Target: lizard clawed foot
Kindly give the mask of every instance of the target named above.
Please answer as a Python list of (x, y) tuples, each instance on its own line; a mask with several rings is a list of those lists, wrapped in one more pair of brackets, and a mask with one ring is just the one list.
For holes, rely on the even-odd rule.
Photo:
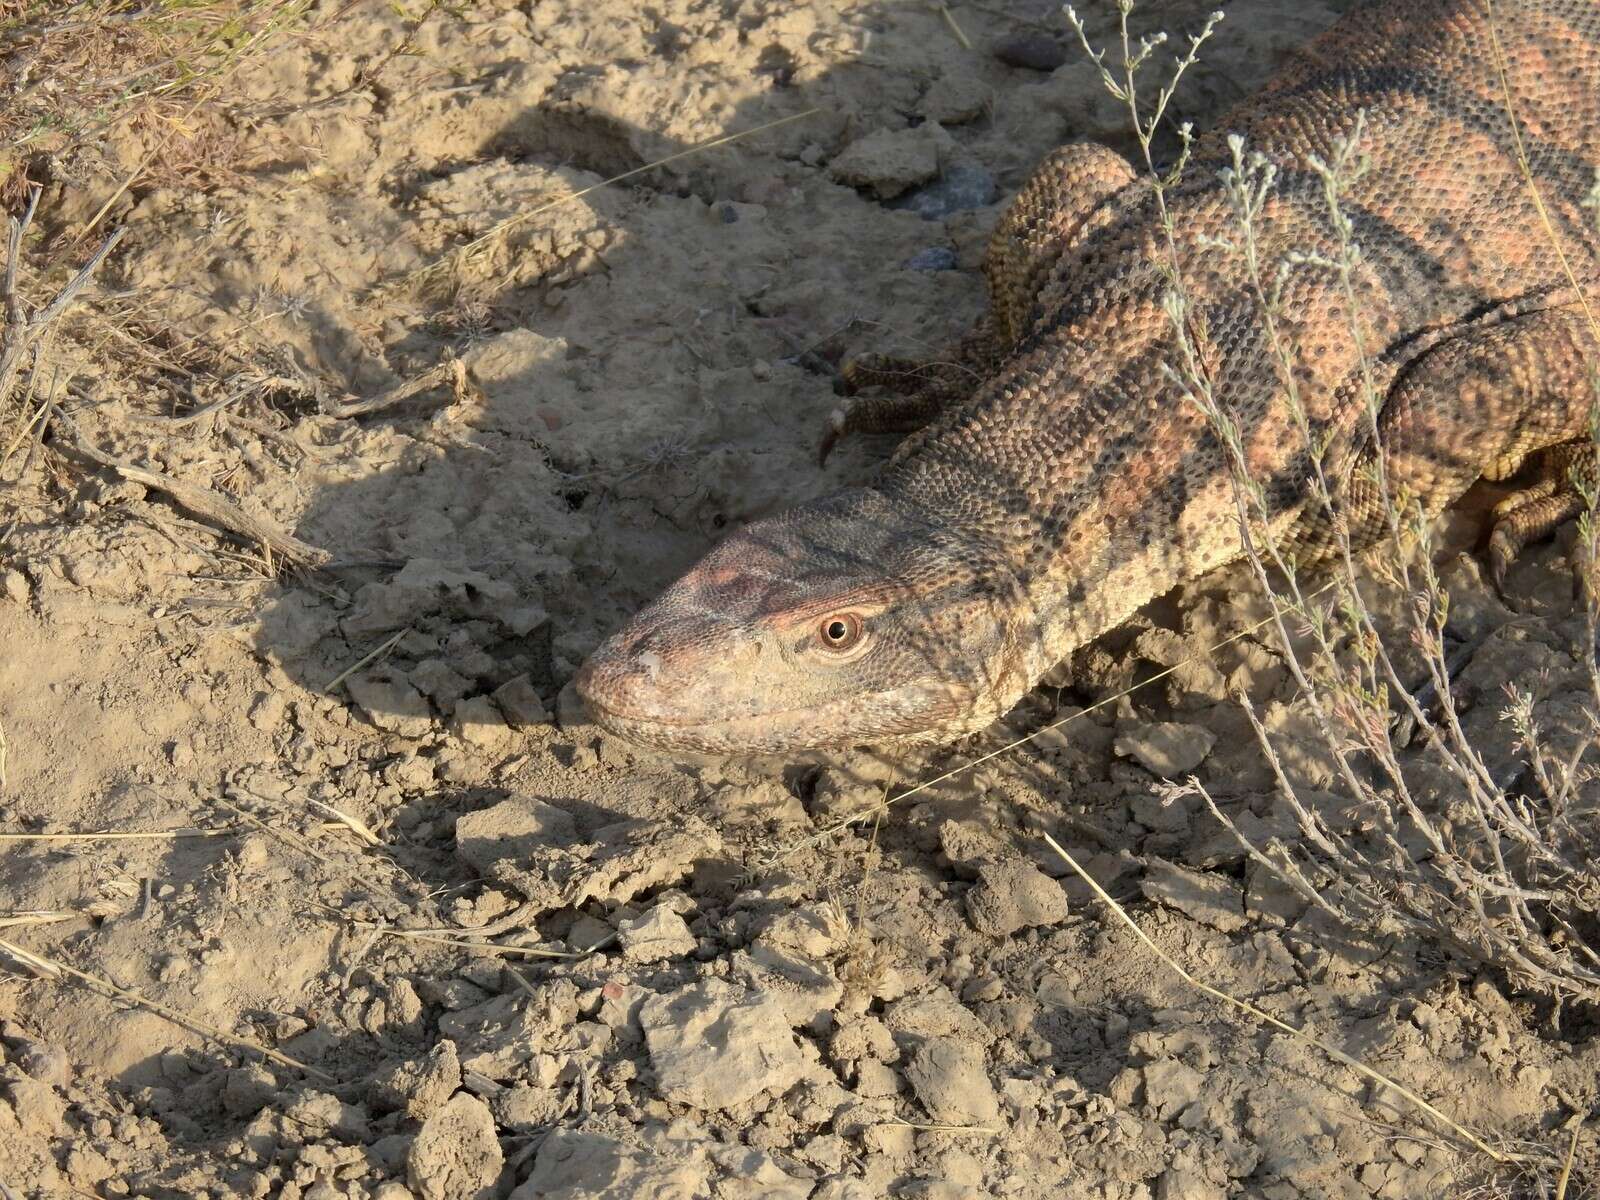
[[(819, 465), (824, 463), (839, 440), (852, 433), (910, 433), (920, 429), (953, 402), (969, 395), (974, 381), (971, 370), (955, 362), (923, 362), (871, 355), (845, 363), (841, 378), (850, 403), (835, 410), (819, 447)], [(883, 388), (887, 394), (856, 397), (855, 393), (865, 387)]]
[(1506, 601), (1505, 584), (1509, 569), (1526, 546), (1550, 536), (1561, 524), (1582, 512), (1586, 504), (1578, 489), (1578, 480), (1594, 478), (1594, 449), (1586, 443), (1571, 443), (1542, 450), (1534, 459), (1536, 473), (1525, 486), (1494, 505), (1492, 530), (1487, 549), (1491, 579), (1501, 599)]
[(1573, 492), (1559, 492), (1520, 503), (1504, 512), (1497, 506), (1497, 517), (1488, 545), (1490, 574), (1497, 591), (1504, 600), (1506, 574), (1523, 549), (1528, 545), (1551, 535), (1560, 524), (1578, 514), (1583, 508), (1583, 499)]

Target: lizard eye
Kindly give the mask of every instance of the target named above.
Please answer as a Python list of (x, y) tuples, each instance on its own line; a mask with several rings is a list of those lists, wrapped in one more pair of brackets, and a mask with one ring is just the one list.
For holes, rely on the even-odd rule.
[(860, 642), (864, 631), (861, 618), (854, 613), (842, 613), (829, 616), (818, 625), (818, 637), (823, 647), (829, 651), (838, 652), (846, 651), (854, 647)]

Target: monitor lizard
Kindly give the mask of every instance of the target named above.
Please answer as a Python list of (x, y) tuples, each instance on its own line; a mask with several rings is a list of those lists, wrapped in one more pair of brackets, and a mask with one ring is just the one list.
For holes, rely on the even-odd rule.
[[(952, 362), (928, 366), (881, 360), (858, 364), (850, 378), (910, 393), (861, 396), (829, 433), (917, 427), (872, 482), (802, 504), (733, 533), (591, 655), (575, 679), (579, 695), (602, 728), (668, 749), (762, 753), (856, 744), (945, 741), (982, 729), (1008, 711), (1052, 666), (1165, 592), (1240, 557), (1242, 533), (1228, 458), (1212, 424), (1173, 375), (1181, 347), (1166, 305), (1172, 260), (1150, 181), (1104, 146), (1063, 146), (1023, 186), (995, 228), (985, 267), (992, 307)], [(1223, 173), (1233, 163), (1230, 133), (1276, 168), (1276, 184), (1254, 223), (1259, 258), (1271, 273), (1291, 254), (1302, 256), (1284, 276), (1278, 331), (1292, 348), (1292, 377), (1352, 544), (1369, 545), (1387, 529), (1373, 467), (1380, 457), (1390, 491), (1438, 514), (1479, 478), (1523, 473), (1520, 489), (1498, 507), (1488, 555), (1497, 575), (1527, 541), (1545, 535), (1582, 505), (1570, 472), (1589, 463), (1596, 337), (1582, 298), (1600, 274), (1600, 241), (1585, 203), (1600, 164), (1600, 5), (1593, 0), (1493, 0), (1456, 0), (1380, 0), (1350, 12), (1196, 142), (1185, 172), (1164, 194), (1205, 377), (1232, 421), (1273, 535), (1305, 565), (1330, 552), (1334, 518), (1313, 496), (1311, 450), (1290, 412)], [(1355, 305), (1325, 261), (1341, 253), (1314, 155), (1327, 162), (1361, 120), (1365, 169), (1345, 184), (1340, 204), (1361, 254), (1351, 273)]]

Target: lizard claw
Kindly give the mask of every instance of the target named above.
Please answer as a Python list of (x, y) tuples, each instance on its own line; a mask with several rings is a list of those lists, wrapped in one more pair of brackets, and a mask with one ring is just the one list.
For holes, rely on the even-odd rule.
[(842, 407), (834, 410), (829, 419), (829, 426), (823, 435), (818, 448), (817, 461), (819, 468), (825, 465), (828, 458), (839, 440), (848, 430), (847, 411)]
[(1504, 528), (1497, 528), (1492, 532), (1487, 549), (1487, 554), (1490, 578), (1498, 598), (1510, 608), (1509, 598), (1506, 593), (1506, 576), (1515, 559), (1518, 548)]

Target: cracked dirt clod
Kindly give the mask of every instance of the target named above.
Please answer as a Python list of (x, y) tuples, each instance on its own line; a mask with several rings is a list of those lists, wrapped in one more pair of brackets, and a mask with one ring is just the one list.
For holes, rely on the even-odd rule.
[(800, 1079), (806, 1067), (782, 1004), (772, 994), (741, 991), (728, 983), (714, 979), (646, 1000), (639, 1015), (657, 1077), (657, 1086), (663, 1098), (702, 1109), (732, 1108), (764, 1092), (783, 1092)]
[(498, 1177), (503, 1158), (492, 1115), (484, 1102), (466, 1092), (459, 1092), (425, 1121), (406, 1155), (406, 1177), (420, 1200), (473, 1200)]

